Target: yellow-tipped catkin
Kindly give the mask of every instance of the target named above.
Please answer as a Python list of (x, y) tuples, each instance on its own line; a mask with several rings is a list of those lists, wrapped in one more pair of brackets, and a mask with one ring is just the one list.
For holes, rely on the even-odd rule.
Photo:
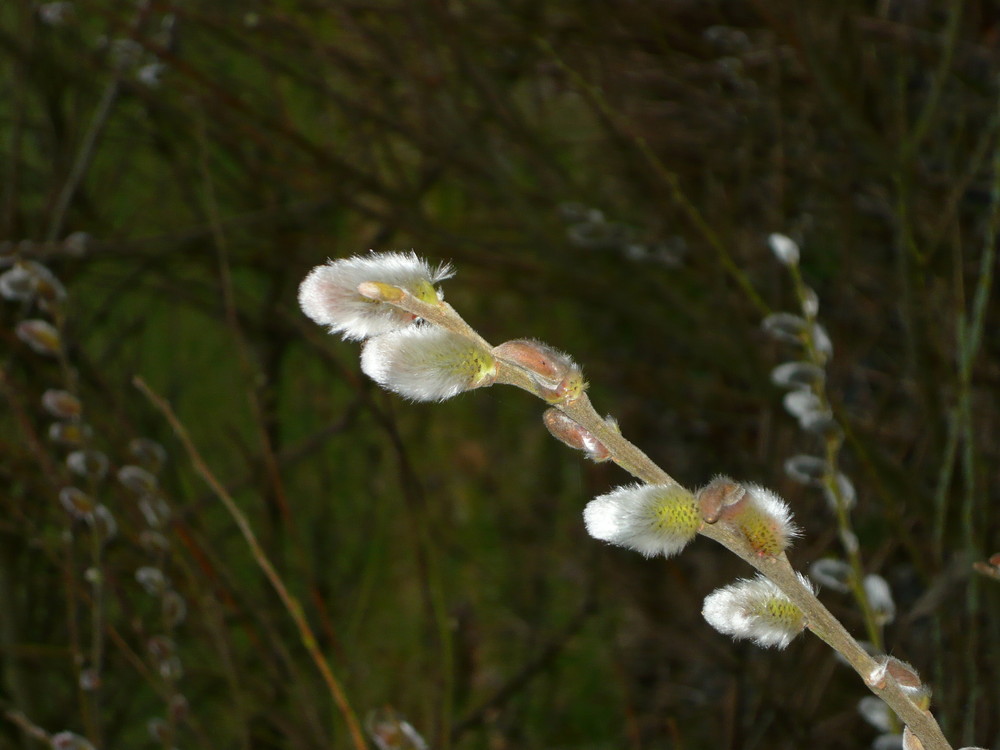
[(490, 352), (469, 339), (431, 325), (417, 325), (383, 334), (369, 339), (364, 346), (361, 359), (362, 370), (383, 387), (418, 401), (441, 401), (468, 390), (491, 385), (496, 378), (496, 361)]
[(692, 494), (677, 484), (658, 485), (633, 485), (620, 487), (610, 493), (597, 497), (588, 504), (584, 512), (586, 527), (592, 537), (633, 549), (648, 557), (660, 554), (668, 557), (679, 553), (696, 535), (701, 523), (697, 502)]
[(416, 320), (413, 315), (390, 304), (401, 300), (406, 292), (427, 303), (436, 304), (443, 298), (434, 285), (452, 275), (451, 267), (443, 264), (433, 269), (428, 262), (412, 253), (373, 253), (330, 261), (325, 265), (314, 268), (299, 287), (299, 302), (305, 314), (319, 324), (328, 326), (330, 333), (339, 333), (346, 339), (362, 340), (409, 326)]
[(779, 555), (790, 546), (792, 540), (798, 533), (797, 527), (792, 523), (790, 510), (785, 502), (774, 493), (758, 485), (747, 484), (743, 487), (747, 490), (740, 500), (723, 508), (719, 515), (720, 519), (732, 524), (742, 533), (750, 547), (761, 557), (771, 557)]
[(761, 556), (775, 556), (781, 553), (788, 545), (788, 538), (781, 527), (768, 515), (752, 505), (736, 518), (736, 522), (752, 548)]
[[(764, 647), (784, 648), (803, 630), (806, 624), (803, 612), (770, 580), (758, 575), (755, 579), (741, 580), (715, 591), (705, 599), (702, 612), (707, 622), (718, 631), (738, 639), (750, 639)], [(811, 584), (800, 574), (798, 579), (811, 591)]]

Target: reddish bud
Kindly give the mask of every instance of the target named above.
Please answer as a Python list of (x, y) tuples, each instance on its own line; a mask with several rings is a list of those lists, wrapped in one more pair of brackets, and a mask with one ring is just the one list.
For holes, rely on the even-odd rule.
[(722, 512), (725, 508), (738, 502), (746, 495), (746, 488), (727, 477), (719, 475), (697, 493), (701, 516), (706, 523), (712, 524), (718, 521)]
[(552, 436), (571, 448), (584, 452), (588, 458), (596, 462), (607, 461), (611, 456), (607, 449), (591, 432), (557, 409), (549, 408), (543, 415), (543, 422)]
[(891, 678), (910, 698), (914, 703), (922, 708), (929, 708), (930, 698), (930, 689), (923, 684), (917, 672), (913, 666), (895, 657), (885, 655), (878, 659), (877, 665), (870, 673), (866, 681), (870, 686), (880, 689), (885, 688)]
[(526, 339), (519, 339), (506, 342), (494, 348), (493, 353), (496, 357), (525, 371), (540, 388), (543, 396), (550, 403), (569, 403), (579, 398), (587, 387), (579, 367), (569, 356), (544, 343)]

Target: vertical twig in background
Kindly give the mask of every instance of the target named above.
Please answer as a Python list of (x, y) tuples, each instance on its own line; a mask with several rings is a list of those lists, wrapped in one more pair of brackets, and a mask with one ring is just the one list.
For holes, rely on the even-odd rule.
[(167, 402), (158, 395), (140, 378), (135, 378), (135, 385), (166, 418), (180, 441), (195, 469), (211, 487), (237, 525), (257, 564), (266, 576), (298, 628), (301, 640), (321, 674), (334, 701), (346, 722), (349, 734), (356, 750), (366, 750), (367, 746), (355, 714), (339, 681), (334, 675), (326, 658), (320, 650), (314, 634), (297, 599), (290, 593), (259, 543), (248, 520), (219, 481), (204, 462), (183, 426)]
[(100, 136), (106, 124), (118, 95), (121, 84), (117, 73), (105, 86), (86, 133), (78, 151), (75, 160), (53, 207), (46, 236), (47, 242), (55, 242), (62, 234), (67, 211), (73, 198), (83, 179), (94, 157)]

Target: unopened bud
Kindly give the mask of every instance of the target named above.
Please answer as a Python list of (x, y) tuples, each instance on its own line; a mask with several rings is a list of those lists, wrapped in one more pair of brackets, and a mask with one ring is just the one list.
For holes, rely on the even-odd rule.
[(884, 689), (891, 679), (909, 698), (915, 705), (924, 710), (929, 709), (931, 697), (931, 690), (927, 685), (923, 684), (916, 669), (909, 664), (892, 656), (883, 655), (877, 658), (877, 665), (866, 678), (866, 682), (872, 687), (879, 689)]
[(922, 684), (918, 673), (913, 666), (893, 656), (883, 655), (878, 661), (877, 665), (871, 672), (866, 681), (871, 686), (881, 689), (886, 687), (889, 677), (893, 678), (901, 687), (917, 688)]
[(579, 398), (587, 387), (580, 369), (570, 356), (542, 342), (526, 339), (507, 341), (493, 349), (493, 355), (524, 370), (541, 389), (546, 400), (550, 403), (569, 403)]
[(606, 461), (612, 456), (607, 448), (588, 430), (556, 408), (550, 408), (543, 413), (543, 422), (552, 436), (571, 448), (584, 452), (588, 458), (596, 462)]
[(698, 500), (701, 517), (707, 523), (714, 523), (718, 521), (723, 509), (740, 501), (746, 493), (746, 489), (740, 484), (726, 476), (717, 476), (696, 494)]

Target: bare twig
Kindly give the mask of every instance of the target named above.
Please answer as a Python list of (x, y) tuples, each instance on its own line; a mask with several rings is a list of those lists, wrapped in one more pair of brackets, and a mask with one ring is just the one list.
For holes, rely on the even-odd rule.
[(239, 528), (256, 562), (273, 587), (298, 628), (301, 640), (319, 670), (328, 689), (347, 725), (354, 747), (358, 750), (366, 750), (367, 746), (356, 715), (351, 707), (343, 688), (320, 649), (313, 631), (306, 619), (302, 606), (296, 597), (290, 593), (258, 541), (249, 521), (205, 463), (186, 430), (168, 403), (148, 386), (142, 378), (136, 377), (133, 383), (165, 417), (182, 444), (196, 470), (212, 488)]
[[(927, 750), (952, 750), (933, 716), (913, 702), (892, 679), (880, 684), (871, 684), (870, 676), (878, 665), (819, 600), (817, 596), (800, 581), (784, 553), (773, 557), (759, 555), (737, 531), (727, 525), (703, 523), (698, 533), (714, 540), (735, 554), (773, 582), (803, 612), (807, 628), (843, 656), (859, 675), (870, 690), (887, 703)], [(575, 400), (553, 404), (593, 435), (606, 447), (614, 461), (639, 479), (651, 484), (676, 483), (669, 475), (597, 413), (584, 393)], [(489, 346), (446, 302), (438, 305), (424, 303), (403, 290), (402, 294), (389, 302), (400, 308), (460, 335), (467, 336), (482, 346)], [(515, 385), (546, 401), (549, 395), (516, 364), (499, 359), (497, 382)]]

